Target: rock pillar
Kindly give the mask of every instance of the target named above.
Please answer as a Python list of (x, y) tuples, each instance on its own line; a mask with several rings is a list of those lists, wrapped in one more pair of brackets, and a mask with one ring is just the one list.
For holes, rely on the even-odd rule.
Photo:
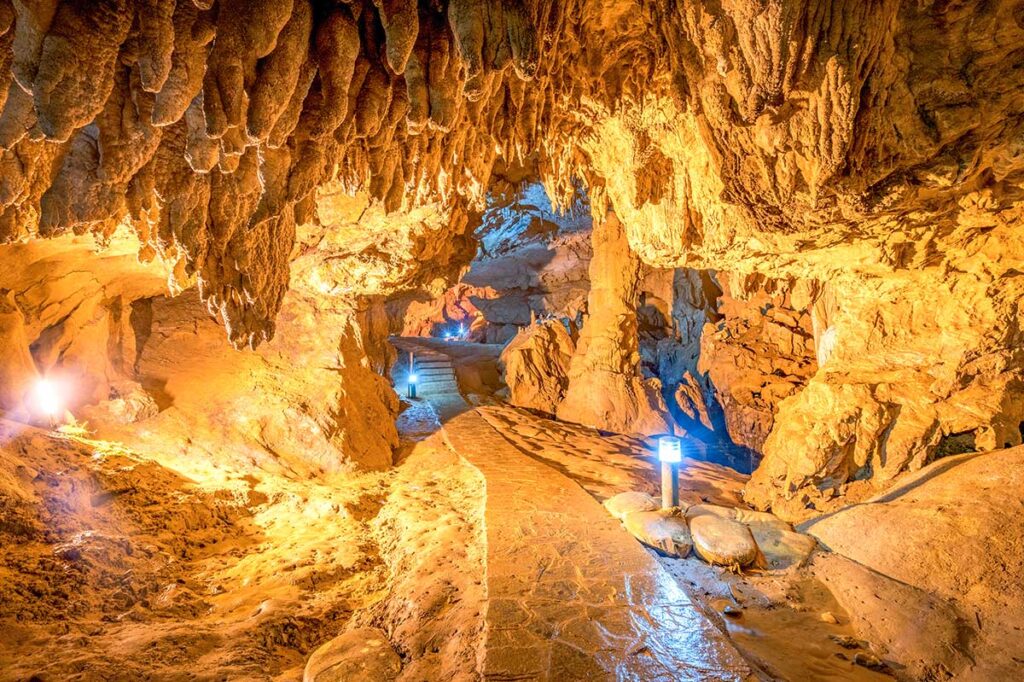
[(557, 409), (557, 416), (562, 419), (616, 432), (649, 434), (673, 432), (672, 421), (663, 402), (657, 380), (644, 381), (641, 374), (636, 310), (639, 298), (640, 260), (630, 249), (623, 226), (614, 213), (609, 212), (604, 220), (595, 225), (592, 236), (593, 256), (589, 268), (591, 286), (588, 298), (589, 315), (583, 327), (569, 370), (569, 384), (563, 401)]

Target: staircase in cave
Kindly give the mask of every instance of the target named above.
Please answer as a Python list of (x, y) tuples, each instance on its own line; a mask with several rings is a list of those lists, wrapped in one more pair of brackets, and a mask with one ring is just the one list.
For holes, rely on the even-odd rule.
[(398, 392), (404, 396), (409, 372), (409, 352), (413, 353), (413, 368), (418, 380), (417, 385), (417, 394), (420, 398), (435, 395), (456, 395), (460, 393), (451, 359), (447, 354), (437, 351), (415, 338), (407, 337), (391, 337), (391, 343), (399, 352), (393, 375)]

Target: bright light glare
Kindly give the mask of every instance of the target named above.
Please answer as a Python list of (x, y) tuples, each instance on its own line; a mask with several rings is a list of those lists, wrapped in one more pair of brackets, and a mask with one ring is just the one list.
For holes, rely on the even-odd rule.
[(418, 380), (418, 376), (414, 373), (408, 375), (408, 382), (412, 384), (415, 384)]
[(33, 404), (38, 411), (44, 414), (52, 417), (61, 414), (64, 408), (64, 402), (59, 385), (53, 380), (43, 377), (38, 380), (33, 388), (32, 395)]
[(679, 438), (674, 436), (661, 436), (658, 441), (659, 458), (661, 462), (676, 463), (681, 462), (681, 442)]

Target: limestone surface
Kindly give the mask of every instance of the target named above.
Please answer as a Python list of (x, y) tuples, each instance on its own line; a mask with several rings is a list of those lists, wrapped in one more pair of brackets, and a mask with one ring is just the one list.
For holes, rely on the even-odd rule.
[(532, 325), (520, 332), (506, 345), (500, 357), (504, 368), (504, 380), (509, 390), (509, 402), (516, 406), (534, 409), (553, 414), (564, 398), (569, 384), (569, 368), (576, 346), (562, 322), (558, 320), (552, 320)]
[(628, 513), (622, 518), (623, 526), (639, 541), (670, 556), (680, 558), (686, 557), (693, 548), (693, 542), (684, 516), (677, 510), (657, 510), (655, 511), (636, 511)]
[(758, 547), (749, 529), (741, 523), (711, 514), (697, 514), (689, 517), (689, 527), (693, 542), (694, 549), (701, 558), (712, 564), (739, 568), (753, 563), (758, 557)]
[(401, 670), (401, 660), (382, 631), (372, 628), (355, 628), (344, 633), (320, 646), (310, 657), (306, 664), (303, 674), (303, 682), (342, 682), (355, 679), (379, 680), (383, 682), (389, 682), (397, 679)]

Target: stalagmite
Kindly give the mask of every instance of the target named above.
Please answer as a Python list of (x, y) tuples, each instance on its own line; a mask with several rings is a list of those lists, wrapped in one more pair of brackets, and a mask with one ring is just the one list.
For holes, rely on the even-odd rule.
[(644, 382), (639, 371), (636, 310), (639, 291), (639, 260), (631, 251), (622, 224), (612, 212), (595, 228), (592, 236), (594, 255), (590, 265), (591, 289), (588, 299), (588, 316), (571, 362), (565, 396), (557, 409), (558, 418), (618, 432), (644, 434), (671, 433), (674, 427), (657, 386)]
[[(132, 677), (298, 678), (319, 646), (309, 675), (364, 674), (373, 658), (359, 642), (377, 642), (381, 674), (409, 679), (803, 678), (791, 641), (821, 642), (820, 674), (838, 679), (865, 667), (920, 679), (1021, 679), (1022, 499), (1014, 465), (1024, 440), (1024, 74), (1022, 2), (883, 2), (776, 0), (0, 0), (0, 633), (1, 678), (42, 679)], [(652, 434), (682, 437), (684, 516), (647, 509), (657, 486)], [(712, 625), (685, 595), (690, 540), (708, 563), (759, 573), (726, 577), (705, 563), (697, 567), (742, 640)], [(402, 343), (433, 359), (442, 395), (399, 400), (410, 378), (389, 370)], [(757, 632), (761, 610), (808, 601), (775, 631)], [(626, 530), (598, 502), (625, 499), (639, 508)], [(669, 555), (654, 557), (628, 533)]]

